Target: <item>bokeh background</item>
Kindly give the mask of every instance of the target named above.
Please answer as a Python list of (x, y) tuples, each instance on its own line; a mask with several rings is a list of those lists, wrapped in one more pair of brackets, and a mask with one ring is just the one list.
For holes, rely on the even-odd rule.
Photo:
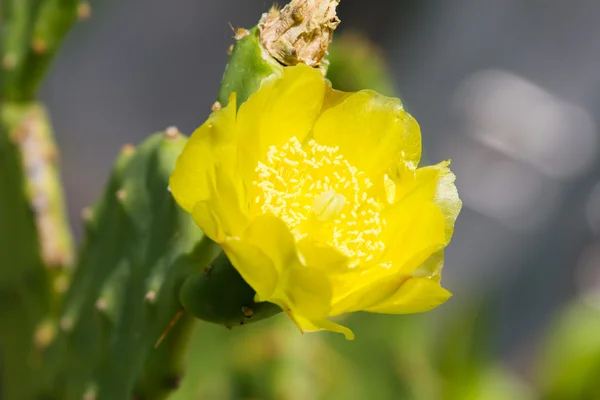
[[(181, 386), (191, 398), (304, 399), (320, 398), (429, 399), (518, 399), (523, 398), (600, 399), (600, 310), (600, 2), (589, 0), (342, 0), (338, 10), (342, 23), (337, 34), (360, 32), (381, 48), (405, 107), (421, 124), (426, 160), (431, 163), (451, 158), (464, 207), (446, 255), (444, 283), (455, 295), (448, 304), (424, 316), (354, 316), (347, 322), (358, 335), (354, 343), (328, 333), (300, 336), (284, 317), (229, 333), (223, 329), (200, 324), (190, 357), (191, 370)], [(92, 17), (73, 28), (44, 86), (42, 97), (50, 109), (62, 158), (62, 167), (71, 224), (78, 235), (82, 234), (81, 211), (100, 195), (117, 152), (125, 143), (137, 143), (152, 133), (174, 124), (187, 134), (204, 121), (214, 101), (232, 39), (231, 26), (251, 27), (272, 2), (261, 0), (116, 0), (93, 2)]]

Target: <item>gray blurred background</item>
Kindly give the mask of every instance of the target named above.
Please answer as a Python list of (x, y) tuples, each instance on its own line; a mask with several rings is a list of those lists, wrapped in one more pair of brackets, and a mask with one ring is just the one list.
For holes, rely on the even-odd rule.
[[(455, 237), (447, 252), (444, 283), (456, 294), (450, 303), (435, 312), (444, 314), (474, 299), (486, 299), (497, 330), (493, 351), (519, 370), (525, 365), (553, 311), (569, 298), (579, 295), (600, 306), (600, 301), (589, 294), (600, 288), (600, 15), (600, 1), (589, 0), (342, 0), (339, 10), (342, 30), (360, 30), (384, 48), (406, 108), (421, 124), (427, 162), (432, 163), (452, 157), (458, 188), (465, 205), (457, 224)], [(153, 132), (174, 124), (187, 134), (204, 121), (214, 100), (233, 36), (230, 26), (251, 27), (272, 2), (261, 0), (116, 0), (92, 2), (92, 18), (74, 27), (45, 85), (42, 97), (49, 104), (61, 153), (71, 223), (79, 236), (82, 232), (80, 212), (98, 197), (121, 145), (138, 142)]]

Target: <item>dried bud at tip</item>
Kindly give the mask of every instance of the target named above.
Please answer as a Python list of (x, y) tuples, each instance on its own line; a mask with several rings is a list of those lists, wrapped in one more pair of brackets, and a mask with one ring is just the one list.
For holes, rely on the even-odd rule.
[(259, 25), (261, 42), (271, 55), (284, 65), (295, 65), (299, 63), (304, 63), (310, 66), (318, 66), (325, 55), (332, 38), (333, 33), (340, 21), (336, 15), (336, 10), (339, 0), (293, 0), (281, 10), (274, 8), (264, 15)]

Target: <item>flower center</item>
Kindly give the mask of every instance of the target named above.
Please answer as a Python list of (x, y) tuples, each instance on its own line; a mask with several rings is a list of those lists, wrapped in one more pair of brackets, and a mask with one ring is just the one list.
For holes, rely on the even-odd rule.
[(386, 222), (379, 216), (383, 206), (368, 193), (373, 184), (367, 175), (348, 162), (339, 152), (339, 148), (320, 145), (312, 139), (303, 145), (296, 137), (293, 137), (281, 147), (270, 146), (264, 161), (258, 163), (251, 191), (254, 195), (254, 201), (251, 207), (252, 215), (271, 214), (284, 221), (297, 240), (308, 237), (331, 245), (349, 257), (351, 267), (369, 262), (379, 256), (385, 247), (380, 238)]

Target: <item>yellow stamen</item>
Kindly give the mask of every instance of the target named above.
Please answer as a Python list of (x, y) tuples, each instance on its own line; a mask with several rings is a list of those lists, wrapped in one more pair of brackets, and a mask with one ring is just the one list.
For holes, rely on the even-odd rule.
[(352, 267), (375, 259), (384, 251), (385, 244), (379, 239), (386, 222), (379, 216), (383, 206), (370, 194), (373, 184), (368, 176), (347, 161), (339, 152), (339, 148), (321, 145), (312, 140), (304, 144), (300, 143), (296, 137), (292, 137), (287, 143), (279, 147), (271, 146), (264, 161), (258, 163), (256, 174), (251, 191), (253, 199), (251, 211), (253, 215), (272, 214), (284, 221), (298, 240), (307, 236), (318, 237), (348, 256)]

